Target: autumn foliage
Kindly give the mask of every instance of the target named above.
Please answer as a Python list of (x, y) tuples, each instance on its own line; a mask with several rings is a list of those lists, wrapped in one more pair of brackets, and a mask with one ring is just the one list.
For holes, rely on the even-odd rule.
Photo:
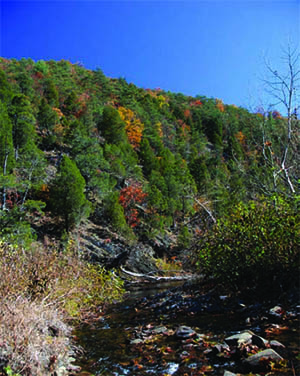
[(127, 108), (123, 107), (119, 107), (118, 109), (121, 119), (126, 123), (125, 130), (130, 143), (134, 149), (137, 149), (139, 146), (142, 138), (142, 134), (144, 129), (144, 124), (137, 118), (136, 117), (133, 111)]
[(124, 209), (127, 222), (132, 228), (137, 226), (140, 221), (138, 217), (139, 213), (137, 206), (143, 204), (147, 195), (147, 194), (143, 192), (141, 185), (138, 183), (133, 183), (132, 185), (123, 188), (120, 193), (119, 201)]

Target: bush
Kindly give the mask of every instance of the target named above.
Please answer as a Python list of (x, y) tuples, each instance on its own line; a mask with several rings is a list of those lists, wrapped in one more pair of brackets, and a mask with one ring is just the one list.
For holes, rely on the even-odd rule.
[(298, 280), (299, 270), (299, 251), (300, 247), (299, 226), (299, 211), (291, 204), (278, 199), (276, 204), (263, 199), (261, 202), (251, 202), (247, 204), (239, 204), (232, 210), (226, 218), (221, 219), (213, 229), (208, 231), (199, 241), (199, 259), (198, 264), (202, 272), (235, 290), (252, 287), (272, 287), (275, 281), (282, 288), (289, 286)]
[(99, 266), (89, 264), (80, 258), (70, 241), (64, 251), (59, 252), (36, 245), (26, 250), (10, 246), (0, 242), (0, 358), (5, 360), (12, 372), (17, 372), (23, 375), (39, 375), (68, 374), (63, 369), (68, 368), (71, 364), (70, 352), (72, 352), (70, 327), (66, 324), (70, 319), (83, 318), (86, 314), (101, 310), (101, 306), (105, 303), (120, 298), (124, 292), (122, 281), (112, 272), (107, 272)]
[(20, 372), (23, 375), (51, 375), (55, 371), (66, 369), (71, 366), (72, 357), (71, 356), (71, 345), (70, 340), (71, 328), (63, 322), (63, 315), (57, 311), (56, 307), (50, 307), (43, 302), (31, 301), (29, 299), (19, 296), (16, 300), (9, 297), (2, 299), (0, 307), (0, 336), (1, 340), (0, 351), (0, 357), (9, 363), (9, 369)]

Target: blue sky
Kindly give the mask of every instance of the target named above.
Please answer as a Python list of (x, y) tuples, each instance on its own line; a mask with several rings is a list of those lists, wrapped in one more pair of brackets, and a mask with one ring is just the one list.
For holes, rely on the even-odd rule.
[(0, 56), (8, 58), (30, 57), (34, 60), (67, 59), (73, 62), (80, 62), (89, 69), (101, 68), (105, 74), (111, 77), (123, 77), (128, 81), (144, 88), (159, 88), (191, 95), (203, 95), (220, 98), (226, 103), (247, 107), (258, 105), (265, 100), (259, 78), (263, 73), (263, 56), (266, 55), (279, 70), (281, 66), (281, 49), (290, 38), (295, 46), (300, 43), (300, 0), (273, 0), (159, 1), (155, 0), (149, 1), (138, 0), (132, 1), (41, 1), (12, 1), (1, 0), (0, 43)]

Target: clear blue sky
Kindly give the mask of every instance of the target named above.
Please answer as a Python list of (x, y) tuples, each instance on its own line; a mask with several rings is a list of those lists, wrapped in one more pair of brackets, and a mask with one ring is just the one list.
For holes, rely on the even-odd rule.
[(73, 62), (82, 62), (85, 67), (92, 69), (99, 67), (109, 77), (123, 77), (128, 81), (144, 88), (159, 88), (191, 95), (203, 95), (220, 98), (226, 103), (246, 106), (258, 104), (262, 94), (259, 89), (261, 85), (258, 78), (262, 71), (263, 54), (265, 54), (273, 61), (275, 66), (280, 65), (281, 48), (290, 37), (294, 44), (300, 44), (300, 0), (277, 0), (155, 1), (136, 0), (132, 1), (41, 1), (26, 1), (1, 0), (1, 18), (0, 29), (1, 33), (0, 56), (8, 58), (16, 58), (29, 57), (36, 61), (40, 59), (67, 59)]

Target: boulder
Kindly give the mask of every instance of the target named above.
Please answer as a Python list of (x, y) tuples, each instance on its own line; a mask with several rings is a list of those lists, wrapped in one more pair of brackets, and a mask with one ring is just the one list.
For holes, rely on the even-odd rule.
[(270, 343), (271, 348), (285, 348), (285, 346), (281, 343), (280, 342), (275, 340), (271, 340)]
[(175, 333), (178, 338), (186, 339), (191, 337), (197, 334), (196, 333), (192, 328), (191, 328), (187, 326), (179, 326)]
[(250, 331), (244, 331), (240, 333), (238, 333), (236, 334), (226, 338), (225, 341), (229, 346), (237, 346), (239, 347), (245, 344), (251, 343), (254, 333)]
[(160, 327), (156, 327), (151, 331), (155, 334), (160, 334), (168, 332), (168, 329), (164, 326), (158, 326)]
[(266, 348), (267, 344), (268, 346), (268, 341), (262, 337), (261, 337), (257, 335), (253, 334), (251, 341), (252, 341), (252, 344), (260, 348)]
[(272, 349), (267, 349), (253, 355), (246, 359), (245, 358), (245, 363), (251, 370), (255, 370), (259, 369), (263, 371), (267, 370), (270, 362), (278, 362), (284, 359), (276, 352)]

